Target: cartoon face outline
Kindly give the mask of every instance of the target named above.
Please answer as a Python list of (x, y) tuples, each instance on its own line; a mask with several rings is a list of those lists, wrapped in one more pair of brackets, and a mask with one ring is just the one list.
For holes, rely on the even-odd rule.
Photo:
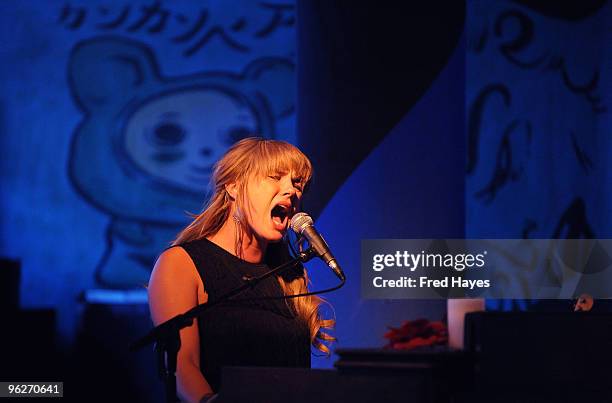
[(218, 160), (231, 144), (245, 137), (252, 136), (260, 132), (260, 122), (255, 108), (240, 94), (231, 92), (226, 88), (211, 86), (177, 88), (171, 91), (161, 93), (139, 104), (137, 108), (130, 112), (121, 131), (120, 147), (126, 160), (145, 177), (161, 184), (193, 192), (200, 192), (209, 185), (214, 162)]
[[(193, 212), (200, 209), (207, 192), (207, 178), (210, 164), (200, 164), (201, 159), (185, 155), (182, 161), (196, 161), (204, 173), (194, 178), (168, 178), (167, 168), (148, 166), (153, 144), (145, 143), (139, 148), (137, 141), (126, 149), (125, 139), (126, 128), (139, 110), (157, 99), (184, 92), (190, 96), (199, 91), (208, 91), (227, 103), (226, 111), (244, 108), (245, 121), (238, 124), (246, 130), (231, 130), (238, 119), (220, 119), (220, 131), (231, 132), (236, 140), (244, 136), (247, 129), (255, 129), (249, 134), (277, 139), (277, 124), (286, 124), (295, 111), (294, 85), (295, 71), (293, 62), (285, 58), (265, 57), (255, 59), (238, 71), (203, 71), (187, 75), (163, 76), (154, 53), (148, 45), (138, 41), (112, 36), (101, 36), (78, 42), (71, 51), (68, 78), (72, 95), (83, 116), (72, 137), (67, 168), (70, 180), (78, 194), (96, 208), (114, 217), (145, 223), (168, 225), (183, 225), (185, 211)], [(186, 115), (161, 114), (174, 109), (152, 106), (157, 112), (155, 125), (168, 124), (160, 128), (160, 144), (172, 145), (186, 139), (183, 127), (176, 124), (186, 119)], [(144, 134), (146, 125), (133, 120), (134, 133)], [(220, 147), (212, 145), (204, 154), (220, 152)], [(134, 158), (136, 148), (143, 151), (144, 159)], [(208, 134), (203, 137), (219, 141), (216, 131), (214, 137)], [(211, 118), (212, 114), (205, 111), (199, 114)], [(189, 171), (183, 167), (177, 170), (182, 173)], [(209, 121), (206, 126), (214, 128), (214, 124)], [(195, 145), (194, 150), (206, 148)]]

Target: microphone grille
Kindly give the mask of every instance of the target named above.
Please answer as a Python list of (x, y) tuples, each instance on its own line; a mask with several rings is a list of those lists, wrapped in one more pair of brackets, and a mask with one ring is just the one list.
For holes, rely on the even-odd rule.
[(293, 231), (297, 233), (297, 234), (301, 234), (304, 229), (309, 226), (313, 226), (313, 221), (311, 217), (305, 213), (301, 212), (294, 215), (291, 220), (290, 225)]

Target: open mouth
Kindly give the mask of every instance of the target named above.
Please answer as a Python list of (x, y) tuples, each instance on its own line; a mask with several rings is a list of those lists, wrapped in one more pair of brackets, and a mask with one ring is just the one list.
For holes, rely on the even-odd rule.
[(277, 204), (271, 211), (271, 217), (274, 224), (276, 228), (283, 231), (286, 227), (289, 215), (290, 207), (286, 205), (282, 204)]

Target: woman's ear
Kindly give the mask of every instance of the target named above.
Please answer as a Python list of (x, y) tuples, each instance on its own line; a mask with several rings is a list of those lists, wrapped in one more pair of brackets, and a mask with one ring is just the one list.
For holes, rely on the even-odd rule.
[(237, 197), (238, 189), (238, 184), (237, 182), (233, 182), (226, 185), (225, 184), (225, 189), (228, 195), (231, 199), (235, 201)]

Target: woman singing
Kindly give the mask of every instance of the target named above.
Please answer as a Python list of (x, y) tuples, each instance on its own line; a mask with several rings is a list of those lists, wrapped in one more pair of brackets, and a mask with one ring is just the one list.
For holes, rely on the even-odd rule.
[[(156, 325), (209, 300), (213, 300), (243, 284), (243, 277), (260, 275), (290, 259), (285, 236), (290, 218), (299, 210), (301, 197), (312, 175), (311, 163), (300, 150), (286, 142), (256, 138), (247, 138), (233, 145), (215, 166), (212, 180), (214, 192), (205, 209), (180, 233), (169, 248), (161, 254), (152, 273), (148, 289), (151, 314)], [(269, 278), (231, 300), (205, 311), (192, 326), (180, 330), (181, 346), (178, 354), (177, 373), (177, 391), (182, 400), (198, 402), (217, 392), (220, 385), (220, 372), (222, 366), (271, 366), (310, 367), (310, 345), (328, 354), (330, 349), (322, 342), (334, 339), (320, 329), (333, 327), (333, 320), (321, 320), (318, 308), (322, 300), (315, 296), (287, 299), (260, 299), (264, 297), (300, 294), (307, 292), (307, 273), (301, 265)]]

